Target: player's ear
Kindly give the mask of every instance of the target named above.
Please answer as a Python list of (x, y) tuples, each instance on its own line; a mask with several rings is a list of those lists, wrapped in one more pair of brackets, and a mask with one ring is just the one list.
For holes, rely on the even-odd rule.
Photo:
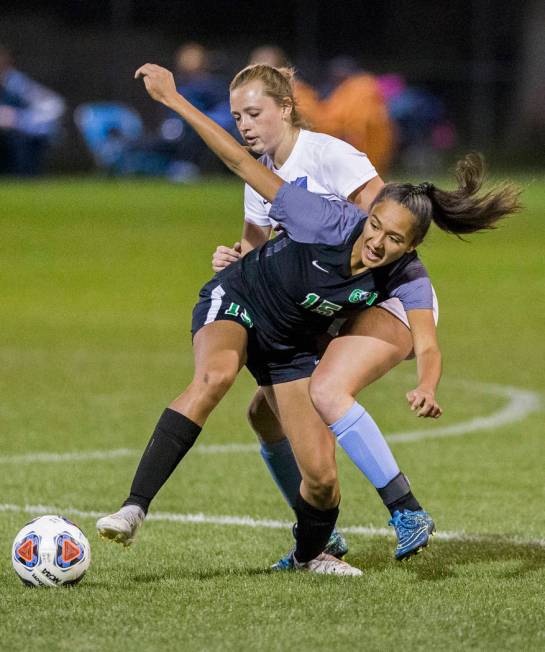
[(287, 96), (283, 98), (282, 105), (282, 118), (285, 119), (290, 119), (293, 109), (293, 103), (292, 99), (288, 96)]

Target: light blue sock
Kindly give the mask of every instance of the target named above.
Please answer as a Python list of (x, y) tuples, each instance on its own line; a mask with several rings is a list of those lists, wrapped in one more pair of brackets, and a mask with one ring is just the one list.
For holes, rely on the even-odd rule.
[(380, 430), (372, 418), (359, 403), (355, 402), (351, 408), (337, 421), (329, 426), (337, 438), (338, 443), (345, 451), (353, 462), (377, 489), (387, 485), (400, 471), (391, 451)]
[(294, 508), (299, 491), (302, 478), (294, 456), (292, 450), (289, 440), (286, 438), (282, 440), (274, 443), (262, 443), (260, 451), (262, 457), (274, 480), (284, 497), (289, 506)]

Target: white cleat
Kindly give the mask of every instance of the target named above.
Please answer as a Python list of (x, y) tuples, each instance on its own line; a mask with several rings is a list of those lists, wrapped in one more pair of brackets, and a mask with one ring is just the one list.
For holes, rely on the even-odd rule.
[(346, 562), (326, 553), (321, 553), (319, 556), (305, 563), (300, 563), (294, 557), (294, 569), (318, 574), (351, 576), (360, 576), (364, 573), (359, 569), (352, 566)]
[(136, 536), (137, 531), (145, 519), (145, 514), (141, 507), (137, 505), (128, 505), (123, 507), (118, 511), (110, 515), (98, 519), (96, 526), (98, 533), (101, 537), (126, 546), (130, 546), (133, 542)]

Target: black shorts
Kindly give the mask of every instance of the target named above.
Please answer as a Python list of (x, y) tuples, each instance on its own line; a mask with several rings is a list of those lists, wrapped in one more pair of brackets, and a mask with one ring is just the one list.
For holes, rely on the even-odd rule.
[(248, 334), (247, 357), (246, 365), (259, 385), (264, 386), (288, 382), (311, 376), (318, 361), (317, 350), (313, 337), (297, 339), (287, 344), (278, 342), (263, 328), (259, 328), (259, 315), (252, 314), (243, 306), (232, 300), (222, 286), (218, 278), (214, 278), (201, 289), (198, 302), (193, 309), (191, 330), (193, 337), (205, 325), (219, 321), (233, 321), (244, 327)]

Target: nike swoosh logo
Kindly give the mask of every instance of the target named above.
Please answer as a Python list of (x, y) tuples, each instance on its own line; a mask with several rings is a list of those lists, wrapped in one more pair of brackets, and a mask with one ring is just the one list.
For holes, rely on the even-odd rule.
[(326, 269), (320, 266), (317, 260), (312, 260), (312, 265), (321, 271), (329, 274), (329, 270)]

